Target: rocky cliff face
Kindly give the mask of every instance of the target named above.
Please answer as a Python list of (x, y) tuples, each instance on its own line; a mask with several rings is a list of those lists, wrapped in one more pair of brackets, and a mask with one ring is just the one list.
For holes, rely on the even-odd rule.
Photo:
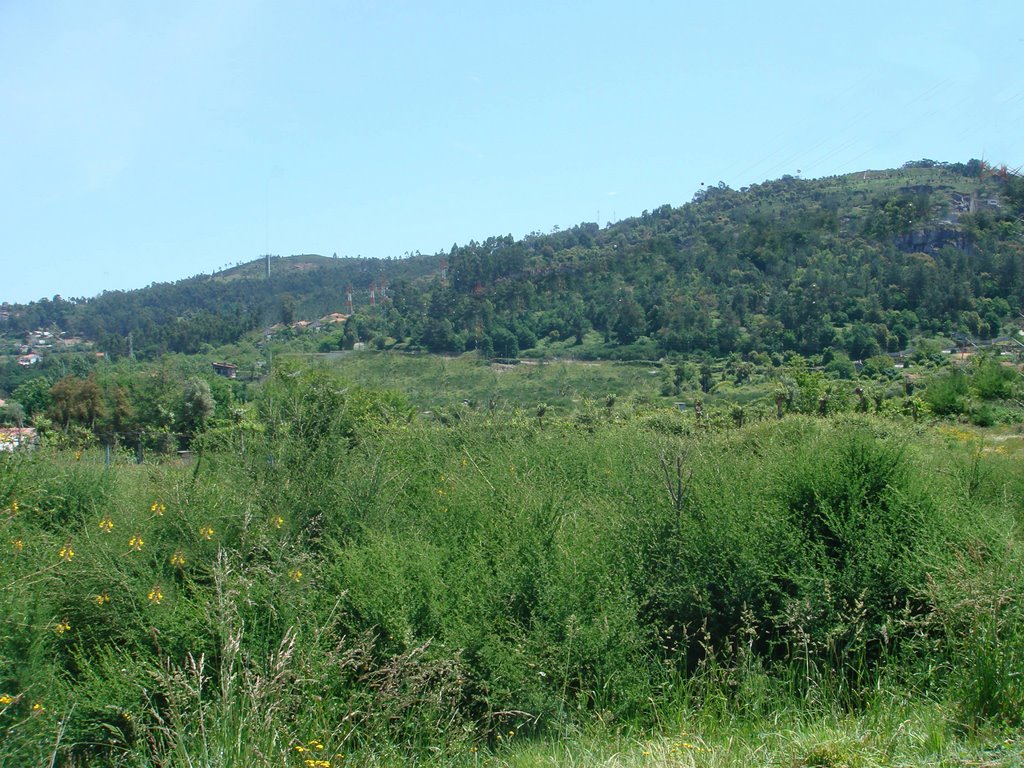
[(961, 250), (967, 251), (968, 245), (967, 234), (956, 229), (945, 227), (934, 227), (930, 228), (917, 229), (896, 238), (895, 244), (901, 251), (910, 252), (936, 253), (946, 246), (951, 245)]

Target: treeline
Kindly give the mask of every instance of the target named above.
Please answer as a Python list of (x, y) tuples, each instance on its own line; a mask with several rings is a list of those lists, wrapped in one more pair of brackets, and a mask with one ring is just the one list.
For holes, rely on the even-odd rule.
[(131, 364), (98, 367), (87, 373), (66, 375), (55, 379), (39, 376), (29, 379), (14, 389), (5, 405), (0, 408), (0, 424), (38, 427), (50, 443), (77, 448), (101, 445), (132, 450), (152, 450), (166, 452), (188, 448), (196, 436), (224, 425), (238, 426), (244, 420), (244, 405), (248, 398), (248, 383), (231, 381), (200, 369), (198, 365), (179, 360), (166, 359), (159, 365)]

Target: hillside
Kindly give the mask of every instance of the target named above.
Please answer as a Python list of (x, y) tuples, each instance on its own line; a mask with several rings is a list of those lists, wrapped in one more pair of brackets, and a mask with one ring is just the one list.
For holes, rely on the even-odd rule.
[(211, 275), (196, 276), (173, 283), (163, 283), (132, 291), (109, 291), (89, 299), (45, 299), (23, 306), (10, 306), (0, 326), (8, 335), (22, 335), (33, 329), (55, 327), (64, 332), (97, 342), (97, 347), (111, 357), (127, 355), (130, 348), (136, 356), (152, 358), (168, 352), (195, 353), (203, 346), (231, 343), (252, 330), (293, 318), (314, 317), (341, 309), (345, 304), (345, 286), (353, 285), (356, 296), (362, 299), (370, 282), (383, 274), (415, 280), (433, 269), (437, 261), (419, 257), (393, 261), (303, 255), (271, 258), (269, 279), (264, 258)]
[(897, 170), (805, 181), (789, 177), (736, 191), (720, 185), (700, 192), (691, 203), (678, 208), (665, 206), (604, 229), (584, 224), (567, 231), (518, 241), (498, 238), (452, 250), (449, 285), (395, 299), (408, 301), (405, 318), (422, 331), (417, 341), (436, 351), (492, 346), (499, 355), (534, 346), (536, 339), (568, 339), (578, 344), (589, 327), (601, 332), (607, 345), (602, 354), (635, 358), (694, 352), (719, 354), (794, 350), (806, 354), (841, 346), (854, 358), (905, 348), (914, 335), (959, 332), (985, 338), (998, 335), (1022, 301), (1022, 180), (988, 174), (979, 164), (943, 167), (913, 165)]
[[(684, 353), (819, 352), (829, 347), (845, 349), (854, 359), (905, 348), (917, 334), (962, 333), (983, 339), (1000, 335), (1024, 302), (1024, 180), (978, 161), (954, 164), (921, 161), (896, 169), (809, 180), (788, 177), (736, 190), (720, 185), (700, 190), (691, 202), (677, 208), (666, 205), (603, 228), (593, 223), (516, 240), (507, 235), (452, 248), (450, 254), (386, 260), (297, 256), (271, 259), (269, 279), (263, 258), (219, 273), (133, 291), (106, 292), (92, 299), (48, 300), (6, 308), (0, 328), (10, 336), (49, 326), (94, 341), (108, 356), (133, 353), (146, 357), (233, 342), (256, 328), (347, 310), (346, 286), (353, 285), (355, 317), (349, 323), (346, 343), (365, 341), (452, 353), (475, 349), (488, 356), (513, 357), (539, 345), (556, 353), (641, 359)], [(370, 307), (369, 286), (384, 279), (390, 283), (387, 298)], [(583, 345), (588, 331), (599, 331), (603, 343)]]

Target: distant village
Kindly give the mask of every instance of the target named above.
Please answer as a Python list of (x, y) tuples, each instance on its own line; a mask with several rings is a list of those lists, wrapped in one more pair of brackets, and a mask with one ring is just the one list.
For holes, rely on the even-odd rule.
[[(79, 336), (68, 336), (57, 328), (45, 329), (40, 328), (29, 332), (21, 341), (8, 348), (8, 354), (13, 353), (17, 365), (27, 368), (41, 363), (45, 356), (59, 350), (77, 349), (79, 351), (91, 349), (94, 343)], [(345, 323), (350, 315), (338, 312), (333, 312), (313, 321), (301, 320), (289, 324), (277, 323), (265, 329), (265, 337), (269, 339), (286, 330), (297, 332), (318, 331)], [(227, 362), (212, 364), (216, 373), (229, 378), (235, 378), (237, 374), (237, 367)], [(0, 321), (8, 318), (11, 312), (9, 305), (5, 304), (0, 307)], [(105, 356), (103, 352), (97, 350), (96, 357), (101, 358)]]
[[(51, 330), (37, 329), (28, 333), (16, 350), (17, 355), (16, 362), (21, 367), (31, 367), (41, 362), (44, 356), (56, 350), (73, 349), (90, 349), (93, 343), (77, 336), (67, 336), (62, 332), (55, 329)], [(103, 352), (97, 352), (97, 357), (103, 357)]]

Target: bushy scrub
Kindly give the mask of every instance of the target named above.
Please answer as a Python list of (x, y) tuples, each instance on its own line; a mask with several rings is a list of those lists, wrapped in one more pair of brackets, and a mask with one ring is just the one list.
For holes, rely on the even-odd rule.
[[(104, 467), (99, 455), (59, 453), (0, 458), (0, 507), (5, 549), (0, 575), (0, 758), (14, 765), (46, 762), (48, 751), (85, 764), (341, 764), (336, 755), (394, 750), (395, 760), (441, 759), (452, 750), (572, 723), (647, 723), (699, 698), (706, 713), (740, 711), (760, 718), (785, 695), (836, 707), (860, 707), (886, 679), (924, 686), (953, 701), (961, 722), (1013, 722), (1020, 710), (1019, 559), (1012, 535), (1019, 513), (1009, 500), (1022, 480), (1014, 463), (869, 417), (791, 417), (721, 432), (675, 411), (564, 420), (534, 414), (463, 415), (442, 423), (412, 419), (401, 398), (365, 391), (322, 371), (282, 370), (259, 397), (259, 427), (204, 443), (197, 463)], [(941, 685), (925, 672), (944, 669)]]
[(963, 413), (967, 406), (967, 397), (969, 389), (967, 377), (960, 370), (954, 370), (932, 380), (925, 391), (924, 398), (932, 413), (942, 416), (957, 415)]
[(843, 676), (860, 674), (881, 661), (898, 636), (907, 613), (921, 609), (918, 593), (925, 583), (921, 564), (940, 540), (943, 522), (916, 471), (903, 438), (874, 432), (872, 422), (843, 421), (828, 427), (795, 418), (778, 427), (758, 427), (732, 441), (692, 450), (667, 476), (666, 483), (678, 482), (683, 492), (676, 509), (663, 504), (659, 526), (649, 532), (647, 584), (649, 619), (671, 638), (673, 650), (684, 644), (686, 653), (675, 658), (692, 666), (715, 648), (730, 647), (744, 631), (750, 644), (768, 661), (796, 661)]

